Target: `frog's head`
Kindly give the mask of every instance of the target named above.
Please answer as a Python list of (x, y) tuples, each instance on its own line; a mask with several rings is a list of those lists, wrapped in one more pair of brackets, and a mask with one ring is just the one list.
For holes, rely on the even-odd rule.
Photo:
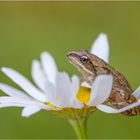
[(85, 80), (87, 81), (92, 77), (96, 75), (96, 70), (94, 64), (92, 60), (93, 60), (95, 56), (90, 53), (87, 51), (72, 51), (68, 53), (67, 56), (68, 59), (70, 63), (74, 65), (80, 72)]

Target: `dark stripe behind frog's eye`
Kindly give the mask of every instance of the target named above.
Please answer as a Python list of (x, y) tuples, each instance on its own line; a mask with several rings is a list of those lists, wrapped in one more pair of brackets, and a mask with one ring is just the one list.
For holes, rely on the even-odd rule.
[(86, 63), (89, 61), (87, 56), (84, 55), (80, 57), (80, 61), (85, 64)]

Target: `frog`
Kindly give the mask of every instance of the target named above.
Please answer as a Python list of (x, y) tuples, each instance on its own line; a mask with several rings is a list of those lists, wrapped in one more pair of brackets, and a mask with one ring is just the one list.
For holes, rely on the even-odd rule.
[[(137, 101), (137, 98), (132, 94), (133, 92), (133, 90), (130, 85), (127, 79), (126, 79), (124, 75), (119, 72), (109, 64), (102, 59), (95, 55), (91, 53), (86, 50), (81, 50), (79, 51), (71, 51), (67, 53), (67, 58), (70, 63), (76, 67), (81, 74), (83, 81), (84, 81), (89, 85), (87, 86), (91, 87), (95, 80), (97, 76), (102, 75), (109, 75), (109, 74), (113, 76), (113, 82), (112, 89), (111, 93), (109, 97), (105, 102), (107, 104), (112, 107), (116, 109), (120, 109), (129, 105)], [(123, 115), (130, 116), (135, 116), (140, 114), (140, 106), (133, 108), (126, 111), (122, 112)]]

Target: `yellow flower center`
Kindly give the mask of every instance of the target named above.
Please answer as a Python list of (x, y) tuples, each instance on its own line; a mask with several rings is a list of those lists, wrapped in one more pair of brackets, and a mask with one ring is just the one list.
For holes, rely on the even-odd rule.
[[(77, 100), (78, 100), (82, 103), (86, 105), (87, 105), (90, 99), (90, 93), (91, 89), (86, 87), (80, 87), (76, 96)], [(49, 102), (46, 102), (45, 104), (51, 107), (58, 108), (60, 108), (56, 106)], [(55, 98), (56, 100), (60, 100), (60, 99), (57, 95)]]
[(87, 105), (88, 101), (89, 103), (90, 97), (90, 89), (85, 87), (80, 87), (76, 97), (80, 102), (86, 105)]
[[(96, 107), (90, 106), (92, 107), (88, 106), (87, 105), (90, 99), (90, 90), (91, 92), (90, 88), (82, 87), (80, 87), (78, 91), (76, 96), (77, 100), (79, 100), (83, 105), (84, 103), (84, 107), (79, 109), (70, 107), (65, 108), (61, 108), (56, 106), (49, 102), (45, 103), (47, 105), (54, 108), (59, 109), (57, 110), (49, 110), (56, 115), (69, 119), (77, 120), (78, 119), (84, 119), (89, 116), (89, 114), (95, 111), (96, 111)], [(57, 95), (56, 98), (55, 96), (56, 100), (61, 100)]]

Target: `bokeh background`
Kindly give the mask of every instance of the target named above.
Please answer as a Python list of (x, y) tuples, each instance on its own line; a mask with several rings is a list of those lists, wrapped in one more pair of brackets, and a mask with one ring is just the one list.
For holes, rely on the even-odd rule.
[[(65, 55), (68, 51), (73, 50), (85, 49), (89, 50), (93, 42), (100, 33), (103, 32), (107, 34), (109, 39), (111, 53), (110, 56), (110, 64), (113, 66), (125, 75), (134, 89), (140, 85), (140, 2), (0, 2), (0, 67), (4, 66), (8, 66), (13, 68), (24, 74), (27, 78), (31, 80), (30, 71), (32, 60), (36, 58), (38, 59), (41, 52), (44, 51), (49, 51), (54, 56), (60, 70), (66, 70), (70, 75), (74, 73), (79, 74), (75, 68), (67, 62)], [(20, 116), (21, 110), (20, 108), (6, 108), (4, 109), (0, 109), (0, 138), (72, 138), (76, 138), (71, 126), (64, 119), (56, 117), (46, 111), (42, 111), (29, 118), (24, 118)], [(98, 111), (90, 116), (88, 123), (88, 134), (89, 138), (107, 138), (105, 139), (114, 138), (140, 138), (140, 116), (134, 117), (126, 117), (120, 114), (116, 115), (108, 114)], [(0, 82), (4, 82), (17, 87), (17, 86), (11, 82), (1, 71), (0, 76)], [(2, 91), (0, 94), (3, 95)]]

